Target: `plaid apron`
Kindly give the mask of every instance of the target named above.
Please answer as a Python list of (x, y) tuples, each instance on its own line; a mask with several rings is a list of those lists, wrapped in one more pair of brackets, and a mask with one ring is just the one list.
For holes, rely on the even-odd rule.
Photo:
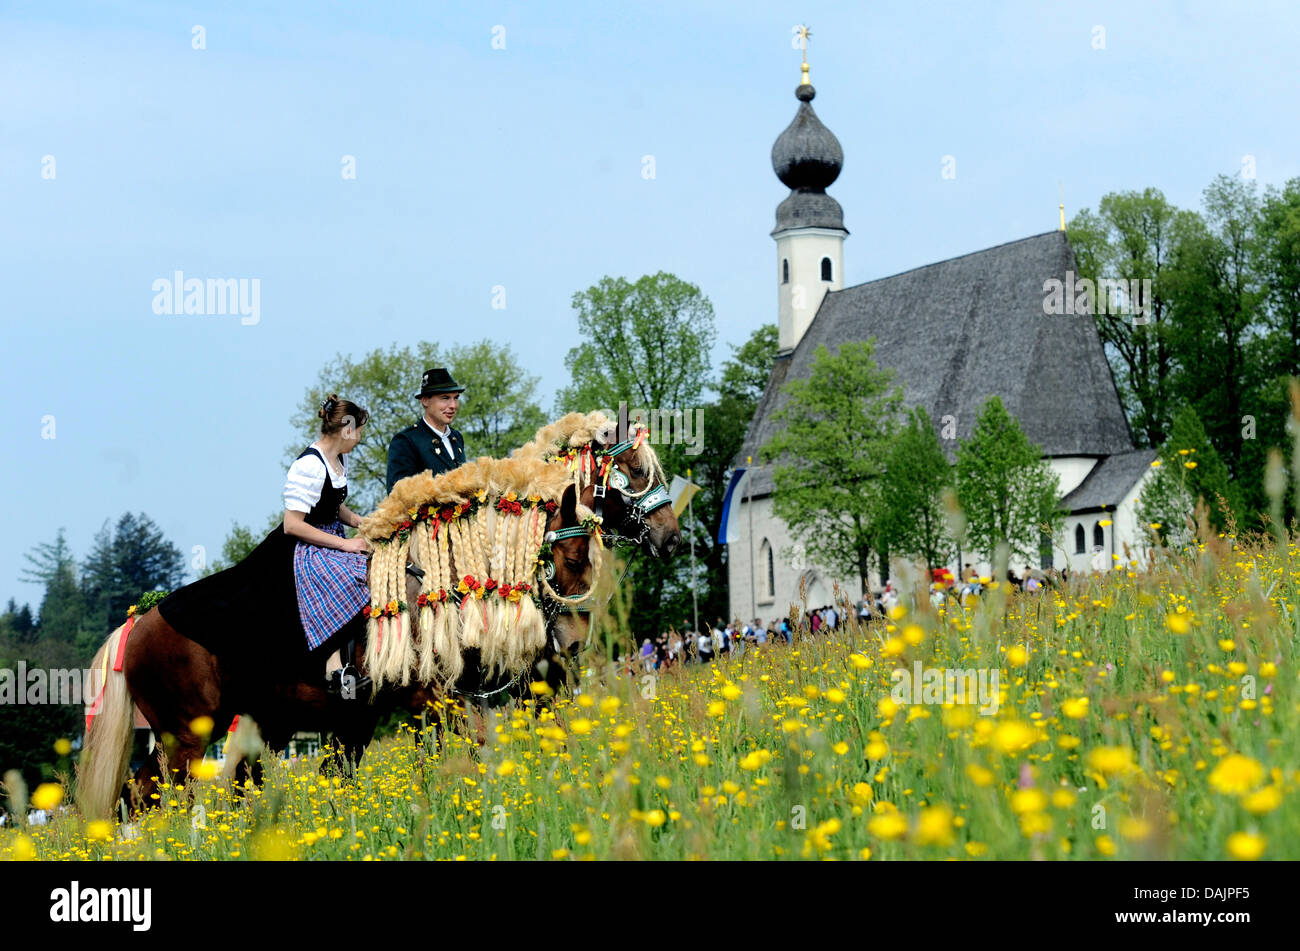
[[(293, 557), (294, 578), (301, 621), (310, 648), (317, 648), (359, 613), (369, 601), (366, 555), (359, 553), (344, 552), (298, 541)], [(344, 537), (344, 524), (337, 521), (319, 528), (338, 537)]]

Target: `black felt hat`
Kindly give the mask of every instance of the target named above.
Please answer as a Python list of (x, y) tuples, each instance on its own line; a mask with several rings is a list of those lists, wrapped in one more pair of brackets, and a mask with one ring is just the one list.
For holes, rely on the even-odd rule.
[(454, 380), (446, 368), (434, 368), (426, 371), (422, 377), (421, 390), (416, 396), (417, 399), (441, 393), (462, 392), (466, 389)]

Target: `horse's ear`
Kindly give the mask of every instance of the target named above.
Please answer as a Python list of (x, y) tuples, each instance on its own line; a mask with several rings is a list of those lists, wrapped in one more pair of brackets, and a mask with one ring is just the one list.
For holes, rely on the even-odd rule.
[(570, 484), (564, 491), (561, 501), (560, 510), (562, 527), (576, 525), (578, 521), (576, 513), (577, 497), (576, 488)]

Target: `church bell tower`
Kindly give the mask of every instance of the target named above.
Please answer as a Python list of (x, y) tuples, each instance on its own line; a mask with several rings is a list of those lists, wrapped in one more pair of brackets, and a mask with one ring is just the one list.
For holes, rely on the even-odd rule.
[(806, 51), (808, 30), (802, 30), (804, 53), (801, 82), (794, 93), (801, 104), (793, 120), (772, 146), (772, 165), (777, 176), (792, 192), (778, 205), (773, 236), (777, 243), (779, 352), (788, 353), (797, 345), (817, 311), (826, 292), (843, 288), (843, 242), (848, 233), (844, 226), (841, 206), (824, 190), (836, 180), (842, 168), (843, 154), (838, 140), (821, 122), (810, 104), (816, 93), (810, 82)]

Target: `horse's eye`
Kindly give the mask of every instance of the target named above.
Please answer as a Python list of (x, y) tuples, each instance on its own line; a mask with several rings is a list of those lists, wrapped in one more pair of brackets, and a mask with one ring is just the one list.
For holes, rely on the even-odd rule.
[(580, 571), (585, 566), (585, 561), (566, 558), (565, 561), (567, 566), (571, 571), (576, 572)]
[(632, 476), (639, 478), (645, 475), (644, 469), (640, 466), (632, 466), (630, 470)]

